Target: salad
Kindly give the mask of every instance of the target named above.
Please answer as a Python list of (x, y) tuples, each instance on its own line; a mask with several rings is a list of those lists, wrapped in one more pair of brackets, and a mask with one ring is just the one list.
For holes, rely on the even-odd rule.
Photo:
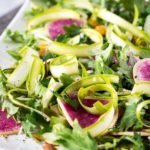
[(145, 150), (150, 149), (150, 32), (149, 28), (150, 22), (150, 3), (143, 0), (69, 0), (31, 0), (32, 10), (25, 13), (26, 27), (23, 32), (7, 30), (7, 34), (4, 40), (7, 43), (15, 43), (16, 48), (6, 51), (17, 61), (10, 68), (0, 69), (0, 135), (4, 135), (24, 133), (28, 136), (51, 145), (53, 149), (62, 150), (96, 150), (101, 149), (132, 150)]

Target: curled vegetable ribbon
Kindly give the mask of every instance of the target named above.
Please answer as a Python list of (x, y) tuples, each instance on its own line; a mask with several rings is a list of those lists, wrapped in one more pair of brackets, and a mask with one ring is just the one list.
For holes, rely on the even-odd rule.
[[(149, 43), (150, 43), (150, 35), (143, 31), (139, 29), (132, 24), (127, 21), (119, 16), (105, 9), (100, 8), (98, 9), (97, 10), (97, 16), (102, 19), (107, 21), (120, 27), (133, 34), (133, 35), (138, 37)], [(136, 14), (137, 15), (134, 20), (135, 20), (134, 23), (135, 25), (138, 15)]]
[[(85, 77), (79, 80), (74, 82), (67, 87), (61, 94), (61, 95), (65, 95), (66, 94), (70, 96), (72, 95), (70, 94), (75, 94), (80, 91), (81, 88), (89, 88), (93, 89), (94, 86), (95, 88), (96, 89), (92, 92), (98, 91), (96, 90), (100, 91), (104, 89), (106, 91), (110, 92), (111, 96), (106, 99), (107, 101), (111, 103), (110, 106), (105, 107), (105, 104), (104, 107), (100, 107), (101, 112), (98, 112), (99, 116), (99, 119), (94, 123), (85, 128), (84, 129), (85, 132), (89, 132), (92, 136), (102, 135), (106, 133), (108, 130), (108, 128), (112, 127), (115, 123), (118, 117), (118, 111), (117, 106), (114, 105), (117, 104), (118, 98), (116, 94), (116, 92), (111, 84), (115, 83), (119, 83), (119, 77), (116, 75), (104, 74), (100, 74), (98, 75), (94, 75)], [(69, 122), (71, 126), (73, 121), (72, 119), (68, 113), (66, 113), (65, 109), (66, 109), (63, 104), (64, 103), (62, 98), (61, 97), (57, 97), (57, 100), (59, 105), (63, 111), (66, 118), (68, 122)], [(109, 90), (105, 89), (109, 86)], [(98, 90), (97, 87), (97, 86), (99, 86)], [(99, 104), (98, 105), (99, 107)]]
[(83, 9), (87, 10), (91, 12), (93, 11), (93, 7), (91, 2), (88, 1), (90, 0), (64, 0), (63, 3), (64, 1), (64, 6), (71, 8), (74, 7), (72, 8)]
[(64, 73), (68, 74), (69, 75), (78, 74), (79, 70), (78, 72), (78, 61), (75, 55), (69, 54), (65, 54), (53, 59), (52, 60), (50, 64), (50, 70), (53, 76), (54, 77), (58, 78)]
[[(85, 57), (94, 56), (100, 53), (101, 52), (101, 48), (103, 44), (103, 38), (101, 34), (95, 30), (94, 29), (86, 28), (85, 29), (81, 29), (81, 33), (82, 33), (89, 37), (94, 43), (89, 45), (90, 44), (87, 44), (81, 45), (77, 43), (79, 45), (71, 45), (67, 43), (62, 43), (53, 41), (47, 42), (49, 43), (48, 46), (48, 50), (51, 54), (52, 53), (59, 55), (68, 54), (72, 54), (78, 57)], [(73, 39), (71, 39), (71, 42), (74, 43)]]
[(29, 20), (27, 24), (27, 29), (30, 30), (38, 26), (43, 23), (50, 21), (61, 19), (79, 19), (80, 17), (80, 15), (75, 11), (69, 9), (63, 8), (57, 6), (53, 6), (55, 7), (52, 7), (40, 14), (36, 15)]
[(29, 95), (31, 95), (35, 94), (36, 88), (38, 88), (38, 86), (39, 80), (44, 78), (45, 72), (44, 64), (42, 60), (38, 57), (34, 56), (34, 58), (33, 63), (28, 76), (26, 83), (26, 87), (28, 91)]
[[(114, 89), (111, 84), (97, 84), (90, 86), (86, 88), (80, 88), (78, 92), (78, 99), (81, 106), (88, 112), (92, 114), (102, 114), (106, 112), (112, 105), (115, 107), (117, 107), (117, 94), (115, 90)], [(90, 94), (94, 94), (94, 92), (98, 92), (99, 91), (106, 91), (110, 93), (112, 95), (109, 97), (104, 98), (106, 97), (95, 96), (89, 97), (88, 96), (89, 92)], [(83, 101), (86, 98), (90, 98), (90, 100), (96, 101), (93, 105), (92, 107), (89, 107), (84, 104)], [(106, 100), (108, 103), (104, 105), (105, 104), (102, 104), (100, 100)], [(97, 99), (94, 99), (95, 98)]]
[(142, 119), (141, 115), (142, 111), (142, 109), (148, 105), (150, 105), (150, 100), (146, 100), (144, 101), (139, 104), (138, 105), (136, 111), (136, 116), (139, 122), (144, 126), (150, 128), (150, 121)]
[[(74, 92), (78, 91), (78, 100), (81, 106), (88, 112), (92, 114), (102, 114), (108, 111), (112, 106), (115, 108), (117, 108), (118, 98), (117, 93), (111, 84), (111, 83), (115, 83), (119, 82), (118, 77), (119, 76), (113, 75), (109, 75), (105, 74), (107, 75), (98, 75), (86, 77), (80, 80), (75, 82), (66, 88), (62, 94), (66, 93), (69, 95)], [(104, 91), (109, 92), (110, 96), (103, 96), (105, 97), (99, 96), (93, 96), (94, 92)], [(97, 102), (93, 103), (93, 106), (91, 107), (86, 106), (83, 102), (84, 99), (96, 101)], [(104, 100), (107, 101), (107, 104), (102, 104), (100, 100)], [(92, 97), (91, 95), (92, 93)]]

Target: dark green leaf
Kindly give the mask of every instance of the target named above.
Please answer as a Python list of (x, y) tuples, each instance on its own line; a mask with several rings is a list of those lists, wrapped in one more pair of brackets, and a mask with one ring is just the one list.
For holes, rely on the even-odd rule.
[(123, 140), (127, 140), (127, 141), (132, 143), (133, 145), (132, 146), (133, 150), (145, 150), (145, 145), (144, 147), (143, 141), (140, 135), (136, 133), (135, 132), (134, 136), (124, 136), (120, 139)]
[(81, 27), (77, 25), (72, 24), (74, 25), (66, 26), (65, 25), (64, 29), (66, 33), (69, 37), (73, 37), (74, 36), (80, 34)]
[(61, 82), (63, 83), (64, 87), (66, 87), (72, 83), (74, 80), (70, 77), (72, 76), (66, 75), (68, 74), (63, 73), (60, 78)]
[(48, 86), (50, 79), (42, 79), (44, 80), (40, 80), (40, 82), (43, 86), (48, 87)]
[(77, 112), (79, 105), (79, 104), (77, 100), (73, 99), (72, 99), (66, 94), (64, 94), (63, 97), (62, 97), (65, 102), (69, 105), (75, 109), (73, 110), (76, 110)]
[(45, 61), (52, 58), (55, 58), (57, 56), (54, 54), (49, 53), (45, 55), (40, 58), (44, 61)]

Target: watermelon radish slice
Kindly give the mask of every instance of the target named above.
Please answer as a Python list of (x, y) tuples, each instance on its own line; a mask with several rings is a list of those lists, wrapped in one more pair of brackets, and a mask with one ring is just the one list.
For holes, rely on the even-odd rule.
[(139, 60), (134, 66), (133, 71), (133, 75), (135, 82), (146, 81), (150, 81), (150, 58), (144, 58), (146, 59)]
[[(117, 106), (115, 109), (113, 104), (105, 113), (101, 114), (93, 114), (87, 111), (82, 107), (78, 101), (78, 96), (77, 94), (80, 88), (83, 87), (83, 88), (86, 87), (96, 84), (100, 84), (105, 83), (105, 79), (104, 76), (112, 83), (113, 83), (111, 79), (108, 75), (94, 75), (95, 76), (90, 76), (72, 83), (71, 85), (70, 85), (61, 93), (62, 95), (66, 93), (70, 98), (71, 100), (75, 100), (78, 102), (79, 106), (77, 110), (76, 110), (62, 99), (62, 97), (59, 97), (57, 98), (58, 104), (60, 107), (64, 115), (71, 126), (72, 126), (74, 120), (77, 119), (80, 125), (84, 130), (85, 132), (89, 132), (92, 136), (102, 135), (107, 132), (108, 132), (108, 128), (112, 128), (116, 122), (116, 121), (118, 117), (118, 113)], [(93, 99), (87, 98), (83, 100), (83, 102), (84, 104), (89, 107), (93, 107), (93, 104), (96, 102), (93, 102)], [(108, 103), (108, 101), (106, 100), (98, 100), (104, 105)]]
[(70, 125), (72, 125), (74, 120), (77, 119), (81, 127), (85, 129), (84, 130), (88, 132), (93, 136), (95, 136), (103, 134), (107, 131), (109, 127), (112, 127), (112, 123), (114, 122), (115, 111), (114, 107), (111, 107), (105, 114), (101, 115), (94, 115), (89, 113), (80, 106), (77, 111), (73, 110), (75, 109), (73, 108), (62, 100), (60, 99), (58, 99), (58, 103), (62, 110), (66, 118)]
[(15, 121), (13, 117), (11, 117), (7, 118), (7, 114), (6, 111), (4, 111), (0, 110), (0, 135), (8, 135), (18, 133), (21, 127), (21, 125)]
[(63, 20), (58, 20), (54, 21), (49, 24), (48, 29), (50, 35), (53, 40), (57, 38), (60, 34), (64, 34), (65, 33), (64, 28), (64, 26), (69, 26), (75, 24), (73, 25), (78, 25), (79, 26), (83, 25), (83, 21), (82, 20), (72, 19), (61, 19)]

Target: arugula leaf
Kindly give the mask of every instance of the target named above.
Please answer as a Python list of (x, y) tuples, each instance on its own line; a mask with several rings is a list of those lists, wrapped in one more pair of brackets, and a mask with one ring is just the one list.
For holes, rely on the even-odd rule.
[(85, 133), (79, 125), (77, 121), (74, 121), (73, 125), (73, 129), (67, 128), (63, 125), (61, 124), (57, 124), (53, 126), (53, 131), (50, 133), (45, 133), (43, 136), (47, 142), (48, 142), (52, 143), (56, 145), (60, 145), (60, 149), (61, 148), (65, 150), (95, 150), (99, 149), (97, 147), (96, 141), (87, 133)]
[(6, 42), (10, 40), (13, 42), (24, 45), (25, 47), (25, 45), (30, 46), (33, 48), (34, 48), (38, 47), (36, 45), (37, 43), (35, 42), (37, 42), (33, 35), (29, 34), (26, 32), (22, 32), (22, 33), (18, 31), (11, 31), (9, 28), (7, 31), (7, 35), (5, 39)]
[(133, 144), (132, 148), (134, 149), (132, 150), (145, 150), (145, 145), (144, 147), (143, 141), (140, 135), (136, 133), (135, 132), (134, 136), (124, 136), (120, 139), (123, 140), (127, 140), (127, 141), (132, 143)]
[(135, 103), (130, 103), (127, 105), (126, 106), (125, 111), (121, 120), (119, 127), (120, 131), (128, 130), (130, 128), (135, 126), (136, 127), (142, 128), (140, 127), (142, 127), (141, 123), (140, 125), (136, 117), (136, 113), (137, 103), (133, 102)]
[(73, 24), (73, 25), (68, 26), (64, 26), (64, 28), (65, 34), (60, 34), (56, 39), (57, 42), (67, 43), (70, 39), (71, 38), (79, 34), (80, 34), (81, 27)]
[(36, 126), (35, 123), (34, 125), (35, 119), (33, 117), (32, 118), (30, 114), (28, 114), (24, 117), (27, 118), (23, 121), (22, 122), (23, 130), (27, 136), (28, 135), (30, 137), (32, 137), (32, 134), (31, 133)]
[(112, 149), (126, 149), (141, 150), (145, 150), (146, 147), (145, 146), (143, 142), (143, 139), (139, 134), (135, 133), (134, 136), (126, 136), (116, 137), (118, 138), (111, 136), (102, 136), (98, 138), (98, 141), (102, 144), (98, 145), (99, 149), (107, 149), (105, 150)]
[(117, 73), (120, 77), (120, 79), (123, 79), (121, 80), (125, 82), (122, 82), (123, 86), (124, 87), (128, 89), (132, 89), (134, 82), (132, 73), (134, 64), (135, 64), (134, 58), (132, 53), (131, 52), (128, 56), (127, 54), (128, 50), (128, 47), (125, 47), (125, 48), (121, 50), (120, 48), (116, 48), (118, 49), (116, 57), (117, 57), (118, 62)]
[(64, 73), (60, 76), (61, 83), (62, 82), (64, 86), (65, 87), (66, 87), (71, 84), (74, 80), (68, 75)]
[(101, 57), (102, 56), (97, 55), (99, 56), (96, 56), (95, 67), (95, 74), (115, 74), (113, 70), (108, 66), (106, 65)]
[(21, 119), (21, 125), (22, 123), (24, 133), (28, 136), (31, 137), (32, 137), (32, 133), (38, 133), (39, 135), (52, 130), (51, 129), (51, 128), (49, 124), (38, 115), (32, 112), (23, 112), (21, 111), (18, 113), (17, 114), (19, 118), (20, 121)]

